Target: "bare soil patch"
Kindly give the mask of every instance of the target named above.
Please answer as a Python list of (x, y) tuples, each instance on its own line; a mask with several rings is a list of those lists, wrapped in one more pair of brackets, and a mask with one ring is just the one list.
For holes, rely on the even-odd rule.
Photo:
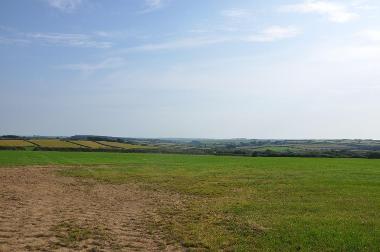
[(23, 168), (0, 168), (0, 252), (15, 251), (181, 251), (180, 247), (166, 241), (163, 233), (153, 225), (158, 209), (169, 197), (156, 192), (146, 191), (133, 184), (126, 184), (120, 185), (99, 183), (95, 181), (57, 176), (55, 171), (60, 168), (50, 167), (27, 167)]

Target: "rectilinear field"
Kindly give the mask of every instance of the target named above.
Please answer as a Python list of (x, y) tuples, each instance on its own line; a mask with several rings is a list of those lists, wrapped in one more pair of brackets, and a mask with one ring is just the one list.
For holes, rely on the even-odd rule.
[(280, 246), (282, 251), (377, 251), (380, 243), (380, 160), (353, 159), (287, 158), (265, 158), (147, 154), (19, 151), (0, 151), (1, 198), (0, 211), (0, 250), (58, 250), (64, 248), (81, 250), (94, 248), (109, 251), (160, 250), (174, 251), (186, 249), (215, 251), (220, 249), (238, 251), (277, 250)]

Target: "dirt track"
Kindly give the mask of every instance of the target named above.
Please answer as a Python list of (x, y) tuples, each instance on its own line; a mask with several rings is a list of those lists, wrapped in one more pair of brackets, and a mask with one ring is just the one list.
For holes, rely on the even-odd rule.
[(0, 252), (17, 251), (179, 251), (178, 247), (166, 243), (162, 234), (150, 225), (160, 202), (154, 194), (144, 191), (133, 185), (111, 185), (58, 176), (51, 167), (32, 167), (28, 168), (0, 168)]

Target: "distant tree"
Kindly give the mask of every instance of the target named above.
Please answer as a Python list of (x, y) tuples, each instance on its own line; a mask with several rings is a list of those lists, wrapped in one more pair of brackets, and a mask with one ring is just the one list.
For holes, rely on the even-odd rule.
[(15, 135), (5, 135), (1, 136), (1, 138), (12, 139), (18, 139), (22, 138), (22, 137)]
[(233, 144), (226, 144), (225, 148), (226, 147), (228, 149), (234, 149), (236, 146)]
[(191, 145), (196, 146), (200, 146), (202, 143), (200, 141), (196, 140), (192, 140), (190, 143)]
[(368, 154), (368, 158), (373, 159), (380, 159), (380, 152), (372, 152)]
[(252, 157), (256, 157), (261, 156), (258, 154), (260, 153), (255, 151), (254, 152), (253, 151), (251, 155)]

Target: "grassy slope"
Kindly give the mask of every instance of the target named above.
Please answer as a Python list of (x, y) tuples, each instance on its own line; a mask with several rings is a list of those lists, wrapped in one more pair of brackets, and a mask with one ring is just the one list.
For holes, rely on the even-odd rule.
[(171, 235), (189, 246), (201, 246), (212, 249), (229, 248), (244, 251), (250, 250), (315, 251), (337, 250), (342, 251), (379, 251), (380, 237), (380, 173), (380, 160), (348, 159), (261, 158), (224, 157), (145, 154), (91, 153), (29, 152), (0, 151), (0, 166), (40, 164), (77, 164), (85, 165), (104, 164), (108, 167), (87, 167), (65, 170), (65, 175), (95, 178), (109, 182), (142, 182), (151, 189), (162, 189), (180, 193), (191, 200), (187, 201), (186, 211), (177, 211), (167, 208), (168, 220), (165, 227), (171, 231)]

